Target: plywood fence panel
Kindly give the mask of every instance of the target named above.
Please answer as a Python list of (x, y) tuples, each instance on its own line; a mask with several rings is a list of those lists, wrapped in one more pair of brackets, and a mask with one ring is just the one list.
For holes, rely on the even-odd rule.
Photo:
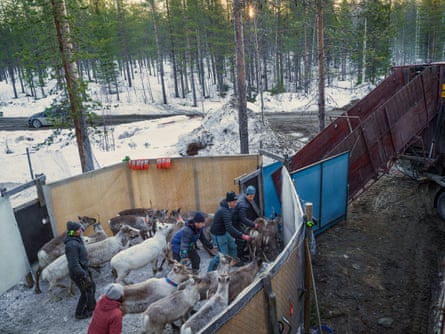
[(230, 156), (214, 157), (200, 161), (196, 166), (195, 175), (196, 186), (197, 192), (194, 197), (196, 200), (196, 207), (206, 212), (213, 212), (218, 208), (220, 200), (225, 197), (226, 191), (232, 191), (239, 192), (239, 186), (235, 183), (235, 179), (243, 175), (251, 173), (255, 171), (261, 165), (260, 156), (240, 156), (236, 157)]
[[(122, 165), (116, 165), (104, 168), (46, 185), (44, 189), (45, 196), (51, 221), (55, 226), (57, 235), (65, 230), (67, 220), (77, 220), (79, 216), (87, 216), (99, 218), (106, 232), (111, 235), (107, 222), (110, 217), (115, 216), (120, 209), (130, 207), (129, 176), (128, 169)], [(84, 233), (87, 235), (91, 233), (91, 228)]]
[[(255, 171), (260, 164), (260, 155), (243, 155), (239, 156), (203, 157), (171, 158), (171, 167), (164, 169), (156, 168), (156, 159), (149, 160), (149, 168), (140, 170), (130, 169), (127, 163), (121, 163), (43, 186), (51, 221), (55, 227), (55, 234), (64, 232), (67, 220), (77, 220), (77, 216), (86, 216), (99, 217), (106, 232), (111, 235), (107, 221), (121, 210), (130, 208), (141, 207), (171, 210), (181, 208), (181, 212), (199, 210), (210, 213), (214, 212), (227, 191), (239, 192), (239, 186), (233, 182), (238, 177)], [(84, 233), (88, 236), (91, 232), (91, 228)]]
[(193, 196), (194, 192), (194, 183), (192, 171), (193, 165), (193, 159), (184, 159), (178, 158), (176, 159), (171, 159), (171, 166), (167, 169), (160, 169), (156, 168), (156, 161), (150, 162), (150, 167), (146, 170), (131, 170), (131, 176), (134, 198), (134, 207), (144, 207), (156, 209), (166, 209), (171, 210), (179, 208), (183, 209), (186, 207), (192, 208), (194, 204), (194, 200)]
[(195, 157), (179, 158), (172, 158), (170, 167), (166, 169), (157, 169), (155, 161), (150, 161), (150, 167), (145, 170), (131, 170), (131, 175), (135, 207), (151, 207), (157, 209), (167, 209), (171, 210), (181, 208), (181, 212), (199, 210), (210, 213), (215, 211), (220, 200), (224, 197), (226, 192), (231, 190), (238, 192), (239, 187), (233, 181), (240, 176), (255, 171), (259, 165), (259, 155), (243, 155), (241, 156)]

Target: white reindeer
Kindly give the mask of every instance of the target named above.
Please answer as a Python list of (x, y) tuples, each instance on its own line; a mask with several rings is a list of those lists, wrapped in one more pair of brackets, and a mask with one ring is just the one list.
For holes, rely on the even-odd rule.
[[(124, 224), (119, 232), (119, 233), (112, 237), (109, 237), (104, 240), (94, 243), (86, 245), (89, 261), (89, 265), (92, 266), (97, 267), (109, 261), (113, 256), (123, 249), (127, 248), (129, 245), (129, 239), (138, 235), (140, 231)], [(45, 268), (43, 270), (41, 276), (43, 280), (47, 280), (49, 283), (48, 291), (50, 291), (56, 286), (66, 287), (59, 282), (69, 274), (67, 259), (64, 254), (52, 262)], [(70, 292), (72, 295), (72, 284), (70, 284)]]
[(125, 301), (121, 305), (121, 309), (124, 314), (131, 313), (141, 313), (145, 311), (150, 304), (160, 299), (169, 295), (178, 289), (178, 285), (182, 282), (188, 279), (192, 272), (185, 266), (173, 260), (174, 264), (172, 270), (168, 273), (166, 277), (158, 278), (150, 278), (142, 282), (130, 285), (124, 286)]
[(155, 236), (120, 252), (111, 259), (110, 263), (115, 281), (122, 283), (129, 284), (126, 279), (131, 270), (139, 269), (150, 263), (152, 266), (153, 274), (155, 275), (157, 271), (157, 266), (158, 260), (164, 253), (167, 247), (166, 235), (168, 234), (169, 230), (175, 225), (159, 223)]

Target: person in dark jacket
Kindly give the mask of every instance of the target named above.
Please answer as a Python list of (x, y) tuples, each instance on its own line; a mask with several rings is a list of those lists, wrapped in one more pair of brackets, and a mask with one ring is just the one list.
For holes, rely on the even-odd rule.
[[(236, 194), (232, 191), (226, 193), (226, 198), (221, 201), (218, 209), (215, 214), (210, 230), (213, 241), (217, 247), (219, 252), (223, 254), (228, 255), (234, 258), (238, 257), (236, 244), (235, 242), (235, 238), (244, 239), (242, 240), (251, 241), (250, 235), (244, 234), (233, 226), (232, 218), (235, 206), (238, 198)], [(208, 268), (208, 271), (216, 270), (219, 262), (219, 257), (217, 254), (211, 261)]]
[(124, 300), (124, 295), (123, 286), (117, 283), (106, 285), (104, 295), (98, 300), (93, 316), (88, 329), (88, 334), (121, 334), (122, 328), (123, 315), (120, 308), (121, 304)]
[(193, 273), (198, 275), (200, 266), (200, 257), (197, 251), (196, 243), (199, 239), (202, 242), (203, 246), (211, 250), (214, 250), (214, 246), (205, 236), (202, 230), (205, 226), (205, 217), (203, 213), (199, 211), (197, 211), (192, 219), (188, 220), (184, 227), (183, 227), (172, 237), (171, 243), (173, 258), (178, 261), (182, 262), (188, 258), (191, 262)]
[(80, 223), (72, 221), (67, 221), (67, 232), (64, 240), (65, 248), (65, 254), (67, 259), (70, 278), (71, 278), (80, 290), (80, 295), (75, 312), (76, 319), (85, 319), (90, 317), (93, 313), (96, 304), (95, 297), (95, 284), (92, 278), (91, 273), (88, 268), (88, 254), (82, 238), (81, 239), (82, 227)]
[[(256, 189), (253, 185), (249, 185), (246, 189), (245, 194), (240, 195), (237, 203), (234, 209), (233, 218), (233, 226), (237, 229), (243, 233), (246, 233), (247, 228), (253, 228), (257, 229), (258, 225), (254, 223), (254, 220), (259, 217), (259, 210), (254, 200), (256, 193)], [(242, 239), (236, 239), (237, 249), (238, 256), (242, 262), (247, 262), (248, 260), (247, 242)]]

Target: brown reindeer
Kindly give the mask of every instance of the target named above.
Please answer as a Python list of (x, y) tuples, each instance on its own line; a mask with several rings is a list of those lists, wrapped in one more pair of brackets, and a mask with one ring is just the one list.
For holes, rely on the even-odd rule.
[(279, 225), (281, 221), (281, 216), (277, 215), (274, 219), (268, 220), (268, 221), (263, 232), (263, 238), (262, 255), (263, 259), (267, 262), (273, 261), (277, 257), (281, 250), (279, 244), (280, 238), (279, 229)]
[[(238, 295), (241, 291), (253, 282), (256, 275), (262, 267), (263, 260), (261, 258), (257, 258), (249, 263), (232, 271), (229, 272), (230, 279), (229, 294), (229, 303), (231, 303)], [(216, 285), (213, 281), (208, 291), (208, 296), (212, 296), (216, 290)]]
[(143, 314), (143, 330), (147, 333), (155, 334), (162, 333), (166, 325), (180, 319), (185, 321), (193, 307), (200, 299), (200, 290), (208, 288), (210, 280), (205, 278), (192, 277), (181, 283), (180, 288), (169, 295), (149, 305)]
[(264, 261), (269, 262), (274, 260), (279, 253), (279, 248), (278, 244), (279, 236), (279, 228), (280, 216), (276, 216), (273, 220), (267, 220), (261, 217), (257, 218), (254, 222), (258, 225), (258, 229), (249, 228), (248, 232), (252, 239), (252, 240), (249, 244), (249, 250), (251, 259), (257, 257), (261, 257)]
[(190, 334), (199, 332), (203, 328), (208, 324), (210, 320), (219, 314), (226, 309), (229, 303), (229, 294), (230, 286), (232, 283), (232, 277), (226, 273), (225, 273), (218, 276), (218, 283), (217, 288), (215, 292), (201, 308), (194, 314), (182, 325), (181, 330), (181, 334)]

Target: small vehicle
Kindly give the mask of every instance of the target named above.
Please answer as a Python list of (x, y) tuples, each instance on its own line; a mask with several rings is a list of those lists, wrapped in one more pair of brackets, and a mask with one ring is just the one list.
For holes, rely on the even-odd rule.
[(31, 115), (28, 119), (28, 126), (31, 127), (36, 128), (40, 128), (44, 126), (53, 126), (56, 122), (60, 122), (66, 119), (67, 114), (66, 111), (64, 111), (57, 109), (45, 109), (47, 110)]

